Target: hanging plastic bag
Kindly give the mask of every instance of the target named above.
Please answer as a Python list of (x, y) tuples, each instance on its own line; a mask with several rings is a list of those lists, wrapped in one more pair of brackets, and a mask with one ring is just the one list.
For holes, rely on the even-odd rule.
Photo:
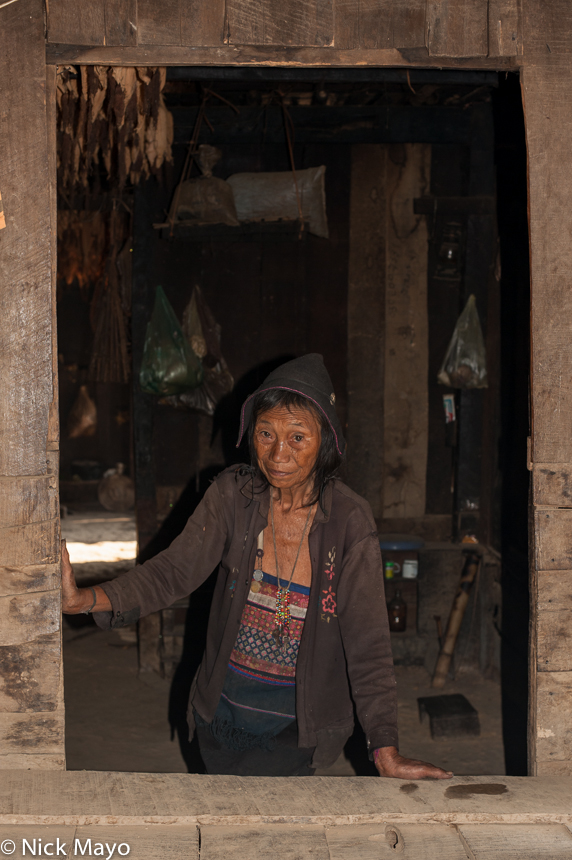
[(217, 403), (232, 390), (235, 381), (229, 371), (221, 351), (221, 328), (214, 318), (198, 286), (196, 286), (183, 315), (183, 331), (194, 352), (202, 361), (204, 372), (204, 379), (201, 385), (189, 392), (167, 398), (160, 401), (176, 407), (198, 411), (210, 416), (214, 415)]
[(438, 382), (449, 387), (464, 389), (488, 387), (485, 346), (477, 309), (475, 296), (471, 295), (457, 322), (443, 363), (438, 375)]
[(140, 374), (140, 383), (142, 390), (148, 393), (162, 396), (183, 393), (200, 385), (203, 379), (203, 368), (200, 360), (192, 350), (185, 337), (173, 310), (161, 286), (158, 286), (152, 315), (146, 331), (142, 364)]
[(97, 411), (95, 402), (90, 398), (87, 385), (82, 385), (68, 417), (68, 438), (89, 437), (94, 436), (97, 428)]

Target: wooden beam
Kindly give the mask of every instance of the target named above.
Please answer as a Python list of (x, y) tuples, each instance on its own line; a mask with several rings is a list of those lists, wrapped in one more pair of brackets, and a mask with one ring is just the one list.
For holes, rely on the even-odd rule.
[(376, 517), (381, 517), (383, 512), (383, 426), (385, 286), (386, 152), (385, 146), (356, 146), (352, 148), (348, 297), (348, 479), (351, 486), (368, 500)]
[[(307, 779), (216, 776), (175, 773), (37, 772), (15, 771), (3, 774), (0, 784), (0, 825), (47, 825), (112, 826), (118, 837), (127, 841), (130, 827), (146, 828), (168, 825), (174, 833), (188, 826), (261, 827), (314, 825), (338, 828), (350, 825), (368, 828), (375, 824), (383, 835), (385, 823), (427, 825), (439, 832), (440, 826), (472, 824), (572, 824), (570, 801), (572, 782), (569, 777), (553, 775), (536, 778), (501, 776), (462, 776), (447, 780), (423, 780), (415, 783), (415, 792), (403, 793), (403, 780), (321, 777)], [(376, 858), (394, 854), (383, 838), (363, 840), (377, 846)], [(281, 856), (301, 857), (292, 845)], [(362, 857), (361, 847), (344, 857)], [(425, 856), (434, 857), (430, 841)], [(525, 850), (515, 855), (527, 860)], [(416, 849), (411, 857), (423, 857)], [(132, 856), (140, 857), (133, 846)]]
[(425, 48), (404, 48), (400, 50), (391, 48), (348, 50), (324, 47), (236, 46), (202, 47), (163, 45), (128, 47), (88, 46), (77, 44), (61, 44), (50, 40), (46, 49), (46, 62), (53, 64), (118, 65), (136, 66), (143, 65), (203, 66), (290, 67), (343, 67), (404, 68), (501, 71), (518, 70), (521, 61), (514, 57), (489, 58), (485, 56), (469, 58), (460, 57), (430, 56)]
[[(382, 105), (378, 106), (293, 106), (288, 110), (295, 129), (296, 143), (409, 143), (413, 142), (442, 143), (455, 142), (469, 144), (472, 137), (472, 118), (474, 109), (469, 108), (465, 111), (450, 107), (428, 106), (419, 107)], [(204, 123), (198, 141), (214, 144), (284, 144), (284, 129), (282, 112), (278, 106), (260, 107), (242, 107), (238, 116), (227, 107), (207, 107), (207, 116), (213, 128), (212, 132)], [(172, 111), (175, 119), (175, 144), (187, 145), (195, 125), (198, 108), (184, 108), (174, 107)]]

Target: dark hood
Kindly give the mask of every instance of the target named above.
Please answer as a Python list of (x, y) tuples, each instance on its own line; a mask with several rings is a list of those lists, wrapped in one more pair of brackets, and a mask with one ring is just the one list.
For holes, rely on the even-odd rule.
[(247, 398), (242, 407), (240, 428), (237, 447), (240, 443), (250, 423), (254, 399), (257, 394), (273, 389), (281, 389), (297, 393), (312, 401), (326, 417), (334, 433), (339, 454), (343, 455), (345, 451), (345, 442), (340, 422), (335, 409), (335, 396), (331, 380), (323, 361), (323, 357), (318, 354), (309, 354), (285, 363), (270, 373), (256, 391)]

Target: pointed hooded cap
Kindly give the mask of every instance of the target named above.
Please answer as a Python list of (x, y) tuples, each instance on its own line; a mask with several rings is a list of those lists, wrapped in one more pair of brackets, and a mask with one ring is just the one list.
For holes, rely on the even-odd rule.
[(310, 400), (328, 420), (334, 434), (338, 453), (343, 456), (345, 449), (345, 443), (340, 422), (335, 409), (335, 396), (331, 380), (323, 361), (323, 357), (318, 354), (309, 354), (287, 362), (271, 372), (255, 392), (247, 398), (242, 407), (240, 428), (237, 446), (239, 446), (251, 420), (254, 399), (258, 394), (274, 389), (280, 389), (297, 393)]

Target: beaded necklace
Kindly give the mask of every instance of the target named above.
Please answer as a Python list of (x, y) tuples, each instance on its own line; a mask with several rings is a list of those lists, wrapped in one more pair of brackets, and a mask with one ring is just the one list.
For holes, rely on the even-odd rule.
[(280, 575), (276, 542), (273, 501), (272, 491), (270, 493), (270, 501), (271, 521), (277, 579), (277, 588), (275, 622), (275, 628), (273, 632), (273, 636), (280, 648), (285, 647), (289, 641), (290, 621), (290, 590), (294, 574), (304, 540), (314, 505), (310, 506), (287, 587), (283, 588), (280, 583)]

